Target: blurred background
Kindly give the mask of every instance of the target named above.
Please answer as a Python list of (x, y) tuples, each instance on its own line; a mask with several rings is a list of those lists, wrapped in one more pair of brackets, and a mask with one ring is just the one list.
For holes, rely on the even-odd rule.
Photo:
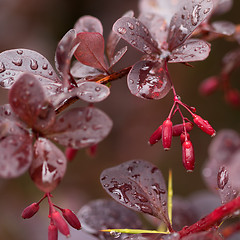
[[(89, 157), (84, 150), (80, 150), (74, 161), (68, 164), (68, 170), (62, 182), (54, 192), (54, 203), (64, 208), (69, 208), (77, 212), (82, 205), (93, 199), (108, 197), (99, 182), (99, 175), (104, 169), (132, 159), (142, 159), (150, 161), (157, 165), (162, 171), (166, 180), (169, 168), (173, 168), (173, 178), (174, 194), (183, 196), (187, 196), (192, 193), (206, 188), (201, 176), (202, 165), (207, 157), (207, 149), (211, 139), (210, 137), (195, 127), (191, 134), (191, 138), (194, 145), (196, 157), (196, 165), (194, 173), (186, 173), (181, 161), (181, 147), (179, 138), (173, 138), (172, 148), (169, 152), (164, 152), (160, 143), (151, 147), (146, 143), (153, 132), (166, 118), (172, 105), (172, 95), (171, 91), (164, 99), (157, 101), (146, 101), (131, 95), (126, 84), (126, 77), (113, 83), (111, 96), (103, 102), (96, 105), (107, 113), (113, 121), (114, 125), (111, 134), (98, 147), (96, 158)], [(127, 11), (133, 9), (138, 16), (138, 0), (132, 0), (50, 0), (0, 0), (0, 51), (17, 48), (25, 48), (37, 51), (46, 57), (53, 65), (55, 50), (57, 43), (68, 30), (72, 28), (79, 17), (85, 15), (93, 15), (101, 20), (104, 28), (104, 36), (106, 40), (114, 22)], [(208, 120), (217, 131), (224, 128), (240, 129), (239, 110), (226, 104), (222, 93), (218, 92), (206, 98), (201, 97), (198, 93), (198, 86), (203, 79), (209, 76), (219, 74), (222, 56), (228, 51), (235, 48), (237, 44), (220, 39), (212, 42), (212, 51), (208, 59), (204, 62), (194, 63), (194, 68), (190, 68), (180, 64), (172, 64), (169, 68), (176, 90), (186, 104), (196, 107), (199, 115)], [(0, 239), (14, 240), (47, 239), (48, 214), (47, 203), (44, 202), (38, 214), (30, 220), (21, 220), (21, 211), (28, 205), (40, 199), (42, 194), (35, 186), (27, 173), (17, 179), (7, 180), (0, 180)], [(232, 10), (228, 13), (219, 17), (237, 24), (240, 22), (239, 16), (240, 1), (235, 0)], [(131, 48), (117, 68), (128, 66), (136, 61), (140, 56), (138, 52)], [(235, 71), (232, 84), (240, 89), (239, 78), (239, 72)], [(7, 91), (1, 89), (1, 104), (7, 103)], [(77, 103), (73, 106), (84, 105), (84, 103)], [(177, 117), (175, 124), (180, 120)]]

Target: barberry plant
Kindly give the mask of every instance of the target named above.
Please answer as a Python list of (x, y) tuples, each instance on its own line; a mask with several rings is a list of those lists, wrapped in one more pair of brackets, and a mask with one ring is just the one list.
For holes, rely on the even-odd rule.
[[(55, 54), (55, 70), (46, 58), (36, 51), (25, 49), (14, 49), (5, 51), (0, 54), (0, 86), (8, 90), (8, 103), (0, 107), (0, 147), (1, 151), (0, 164), (0, 177), (8, 179), (18, 177), (28, 171), (31, 178), (39, 190), (43, 191), (43, 197), (25, 208), (22, 213), (22, 218), (29, 219), (38, 213), (43, 200), (47, 200), (49, 208), (48, 240), (57, 240), (59, 232), (66, 237), (70, 237), (70, 226), (80, 231), (77, 239), (106, 239), (119, 238), (127, 240), (164, 239), (174, 240), (213, 239), (225, 239), (239, 229), (239, 222), (232, 224), (225, 220), (239, 215), (240, 205), (238, 173), (238, 152), (240, 144), (238, 133), (228, 130), (220, 132), (213, 141), (209, 149), (209, 158), (203, 171), (203, 176), (212, 191), (219, 192), (223, 205), (218, 207), (204, 217), (199, 213), (202, 206), (195, 206), (193, 199), (189, 202), (173, 197), (172, 174), (170, 170), (168, 188), (160, 170), (154, 164), (140, 159), (126, 162), (114, 167), (105, 169), (100, 176), (102, 186), (112, 198), (125, 206), (121, 206), (110, 200), (97, 200), (86, 205), (75, 215), (72, 210), (60, 207), (52, 202), (52, 193), (64, 177), (68, 163), (74, 159), (78, 149), (86, 148), (91, 157), (96, 154), (98, 144), (107, 137), (112, 128), (112, 120), (101, 110), (93, 105), (104, 100), (110, 95), (111, 82), (126, 76), (128, 88), (133, 95), (144, 100), (158, 100), (163, 98), (172, 90), (172, 106), (165, 119), (150, 136), (148, 143), (153, 145), (160, 141), (164, 150), (170, 150), (173, 137), (180, 137), (183, 167), (189, 172), (193, 172), (195, 165), (194, 143), (190, 140), (190, 133), (195, 126), (213, 138), (216, 134), (215, 128), (206, 120), (196, 113), (196, 108), (183, 102), (176, 89), (168, 67), (168, 63), (180, 63), (186, 67), (192, 67), (191, 62), (202, 61), (208, 57), (211, 50), (210, 41), (220, 38), (229, 39), (239, 42), (239, 28), (229, 21), (212, 21), (213, 16), (231, 10), (232, 0), (139, 0), (140, 13), (138, 17), (130, 10), (114, 23), (105, 45), (102, 23), (96, 18), (88, 15), (79, 18), (72, 29), (68, 31), (58, 43)], [(236, 106), (240, 104), (239, 92), (231, 87), (229, 81), (231, 73), (239, 66), (239, 48), (223, 57), (223, 66), (220, 76), (208, 78), (200, 85), (200, 92), (204, 95), (210, 95), (222, 84), (227, 101)], [(115, 67), (131, 46), (135, 48), (143, 54), (140, 59), (130, 66), (124, 66), (120, 70)], [(144, 230), (144, 226), (136, 214), (127, 208), (149, 215), (145, 220), (156, 226), (157, 230)], [(87, 106), (70, 108), (75, 101), (81, 101)], [(180, 122), (176, 122), (176, 115), (180, 116)], [(58, 146), (65, 147), (65, 154)], [(119, 48), (120, 41), (126, 46)]]

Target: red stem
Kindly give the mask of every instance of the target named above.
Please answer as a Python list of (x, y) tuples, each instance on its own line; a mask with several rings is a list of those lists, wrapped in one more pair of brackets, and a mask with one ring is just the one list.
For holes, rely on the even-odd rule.
[(181, 238), (187, 235), (207, 230), (214, 226), (219, 225), (224, 218), (227, 217), (228, 217), (236, 211), (240, 209), (240, 196), (229, 202), (224, 205), (217, 208), (212, 212), (208, 215), (203, 218), (194, 224), (188, 227), (188, 226), (183, 228), (183, 229), (178, 232)]

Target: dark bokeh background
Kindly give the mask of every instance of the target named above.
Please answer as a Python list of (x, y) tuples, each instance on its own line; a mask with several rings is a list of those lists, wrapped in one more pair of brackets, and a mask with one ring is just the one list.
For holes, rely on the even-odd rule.
[[(110, 136), (99, 145), (96, 158), (89, 158), (83, 149), (79, 152), (75, 160), (69, 164), (66, 176), (54, 193), (54, 202), (65, 208), (70, 208), (76, 211), (89, 200), (103, 197), (107, 197), (99, 182), (99, 176), (102, 170), (125, 161), (138, 158), (148, 160), (158, 165), (167, 180), (168, 168), (173, 168), (173, 177), (174, 193), (184, 196), (201, 189), (206, 188), (201, 178), (201, 167), (207, 156), (207, 147), (211, 140), (209, 136), (203, 133), (197, 127), (190, 135), (195, 148), (196, 158), (196, 170), (190, 174), (185, 172), (181, 162), (181, 148), (179, 139), (174, 139), (171, 151), (165, 153), (159, 143), (150, 148), (147, 143), (148, 138), (151, 134), (165, 119), (172, 105), (172, 93), (160, 101), (145, 101), (132, 96), (127, 88), (125, 78), (112, 83), (112, 94), (106, 101), (96, 105), (107, 113), (113, 120), (114, 126)], [(0, 51), (16, 48), (28, 48), (39, 52), (53, 63), (56, 45), (61, 38), (74, 24), (81, 15), (93, 15), (102, 21), (104, 28), (104, 36), (107, 37), (113, 23), (125, 12), (130, 9), (137, 11), (137, 0), (90, 0), (86, 1), (80, 0), (0, 0)], [(206, 61), (194, 64), (194, 68), (189, 68), (179, 64), (172, 64), (169, 69), (177, 91), (185, 103), (195, 106), (202, 117), (208, 119), (215, 129), (230, 128), (240, 130), (239, 109), (233, 109), (224, 102), (222, 92), (206, 98), (202, 98), (197, 91), (199, 83), (208, 76), (218, 73), (222, 56), (230, 49), (237, 47), (236, 43), (226, 42), (222, 39), (212, 42), (212, 51), (210, 56)], [(22, 209), (29, 204), (39, 199), (42, 194), (34, 185), (27, 173), (20, 178), (6, 181), (0, 179), (0, 239), (17, 240), (35, 239), (36, 240), (47, 239), (47, 204), (43, 203), (42, 207), (37, 216), (30, 220), (22, 220), (20, 216)], [(239, 23), (239, 17), (240, 1), (235, 0), (234, 6), (231, 12), (220, 17), (230, 20), (235, 23)], [(122, 61), (122, 66), (127, 66), (134, 62), (140, 56), (133, 48)], [(2, 105), (7, 102), (7, 91), (0, 89), (1, 95), (0, 101)], [(239, 71), (234, 74), (233, 84), (239, 88)]]

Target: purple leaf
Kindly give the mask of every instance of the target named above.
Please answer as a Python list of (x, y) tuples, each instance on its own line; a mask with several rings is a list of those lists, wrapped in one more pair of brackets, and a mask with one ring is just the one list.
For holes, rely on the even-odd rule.
[(93, 107), (88, 107), (84, 108), (78, 108), (72, 109), (58, 117), (48, 136), (50, 138), (62, 145), (66, 147), (71, 147), (76, 149), (81, 148), (88, 147), (96, 144), (103, 140), (109, 133), (112, 127), (112, 121), (105, 113), (98, 109)]
[(71, 73), (73, 77), (78, 78), (82, 78), (80, 79), (86, 80), (87, 78), (91, 78), (101, 74), (103, 73), (101, 72), (95, 68), (85, 65), (77, 61), (75, 61), (71, 69)]
[(171, 1), (154, 0), (148, 1), (150, 0), (140, 0), (139, 2), (140, 13), (146, 15), (158, 15), (162, 17), (166, 21), (167, 25), (168, 26), (169, 26), (171, 19), (174, 14), (175, 13), (179, 3), (180, 3), (180, 0), (173, 0), (175, 1), (169, 0)]
[(215, 33), (224, 35), (229, 36), (233, 35), (235, 32), (235, 25), (232, 23), (228, 21), (216, 21), (211, 24), (211, 28), (210, 31)]
[(118, 35), (140, 51), (149, 55), (154, 54), (158, 54), (161, 52), (158, 48), (157, 43), (152, 37), (147, 28), (137, 19), (133, 17), (122, 17), (115, 22), (113, 26), (113, 31), (115, 31)]
[(107, 68), (108, 68), (104, 60), (104, 40), (103, 36), (99, 33), (93, 32), (95, 33), (86, 32), (82, 32), (84, 33), (78, 33), (77, 37), (78, 39), (79, 45), (74, 54), (77, 60), (86, 65), (99, 69), (100, 71), (107, 72)]
[(14, 113), (11, 109), (10, 105), (7, 104), (0, 107), (0, 149), (1, 153), (0, 162), (0, 177), (5, 178), (12, 178), (17, 177), (21, 175), (26, 172), (30, 165), (32, 161), (32, 138), (27, 130), (25, 130), (23, 125), (15, 121), (16, 118)]
[(122, 48), (118, 51), (117, 51), (111, 60), (110, 65), (110, 67), (113, 67), (118, 61), (119, 63), (119, 61), (124, 55), (127, 51), (127, 46), (126, 46)]
[(41, 191), (45, 192), (49, 192), (53, 191), (60, 182), (64, 175), (66, 170), (67, 162), (64, 154), (52, 143), (48, 140), (44, 138), (38, 138), (34, 145), (34, 159), (31, 165), (29, 173), (32, 179), (36, 185)]
[(28, 126), (40, 131), (45, 130), (53, 124), (55, 120), (55, 112), (53, 107), (47, 100), (40, 82), (31, 74), (27, 73), (23, 73), (25, 74), (20, 75), (18, 79), (12, 87), (9, 92), (9, 102), (14, 112), (18, 115), (21, 120), (25, 122)]
[[(89, 233), (93, 234), (101, 239), (111, 240), (114, 238), (108, 233), (103, 233), (98, 230), (105, 229), (123, 229), (128, 228), (137, 229), (141, 229), (142, 225), (137, 214), (112, 200), (98, 199), (100, 200), (95, 200), (82, 207), (77, 214), (78, 217), (82, 225), (83, 230)], [(126, 236), (126, 234), (121, 234), (118, 239), (124, 239)]]
[(199, 61), (203, 60), (207, 58), (210, 52), (211, 48), (210, 49), (210, 44), (202, 40), (194, 39), (189, 39), (182, 45), (176, 48), (172, 51), (168, 62), (176, 62), (174, 63), (181, 62), (188, 62)]
[(13, 50), (9, 50), (5, 51), (0, 54), (0, 85), (5, 88), (9, 89), (16, 80), (21, 73), (26, 72), (33, 74), (41, 83), (48, 91), (48, 95), (54, 94), (58, 91), (61, 86), (61, 82), (50, 64), (47, 59), (40, 54), (34, 51), (25, 49), (15, 49)]
[[(110, 62), (110, 65), (114, 65), (112, 64), (111, 63), (114, 56), (115, 50), (118, 43), (121, 38), (121, 37), (112, 30), (109, 35), (108, 38), (106, 48), (107, 55)], [(122, 16), (125, 17), (132, 17), (134, 16), (134, 12), (131, 10), (127, 12)]]
[(208, 15), (211, 11), (213, 7), (213, 4), (211, 0), (182, 0), (178, 10), (173, 17), (170, 24), (168, 38), (169, 50), (171, 51), (175, 48), (181, 45), (191, 34), (201, 23)]
[(127, 79), (128, 86), (132, 94), (137, 96), (138, 97), (148, 99), (160, 99), (166, 96), (166, 95), (169, 91), (171, 88), (171, 84), (166, 73), (164, 62), (160, 63), (161, 62), (143, 61), (138, 61), (133, 67), (129, 73)]
[(74, 26), (74, 30), (75, 29), (77, 33), (84, 32), (97, 32), (103, 35), (103, 28), (101, 23), (99, 19), (95, 18), (96, 17), (85, 15), (87, 16), (80, 17), (77, 21)]
[(223, 67), (222, 68), (222, 73), (225, 74), (229, 74), (234, 70), (240, 66), (240, 47), (229, 52), (223, 57), (222, 62)]
[(213, 0), (214, 8), (214, 15), (219, 15), (227, 12), (231, 9), (233, 4), (233, 0)]
[(143, 14), (139, 16), (139, 20), (148, 28), (154, 39), (158, 42), (159, 46), (159, 48), (164, 48), (164, 46), (162, 45), (166, 44), (168, 32), (168, 26), (163, 16), (155, 14), (151, 14), (150, 13), (146, 14)]
[(104, 85), (94, 82), (83, 82), (78, 85), (78, 88), (75, 88), (73, 91), (76, 95), (77, 96), (84, 101), (89, 102), (98, 102), (102, 101), (108, 97), (110, 93), (110, 91), (108, 87)]
[(58, 44), (55, 54), (55, 64), (56, 68), (59, 72), (62, 78), (64, 87), (68, 87), (69, 83), (69, 76), (71, 60), (75, 50), (78, 44), (76, 38), (76, 31), (73, 29), (71, 29), (65, 34)]
[(167, 213), (167, 193), (165, 182), (159, 169), (151, 163), (141, 160), (132, 160), (134, 161), (129, 161), (103, 171), (100, 178), (102, 185), (109, 195), (117, 201), (127, 207), (138, 211), (152, 215), (164, 221), (169, 228), (170, 225)]

